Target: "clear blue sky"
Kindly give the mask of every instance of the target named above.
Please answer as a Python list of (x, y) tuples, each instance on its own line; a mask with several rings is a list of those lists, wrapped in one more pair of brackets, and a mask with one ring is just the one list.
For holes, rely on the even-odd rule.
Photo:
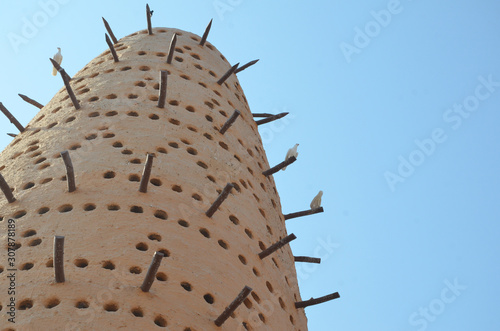
[[(150, 1), (154, 26), (174, 27), (201, 34), (210, 19), (215, 19), (209, 39), (232, 63), (261, 59), (259, 63), (238, 76), (253, 112), (291, 112), (285, 120), (260, 128), (270, 164), (277, 164), (295, 143), (300, 143), (298, 161), (275, 177), (285, 213), (308, 208), (310, 201), (320, 189), (324, 191), (323, 203), (326, 213), (288, 221), (288, 231), (299, 237), (291, 244), (294, 254), (323, 257), (320, 266), (297, 264), (302, 298), (307, 299), (338, 291), (342, 298), (306, 310), (311, 331), (334, 330), (364, 331), (439, 330), (500, 330), (498, 308), (500, 268), (499, 251), (500, 117), (500, 21), (498, 17), (500, 5), (497, 1), (448, 0), (438, 1), (423, 0), (299, 1), (200, 0), (196, 1)], [(60, 46), (64, 54), (63, 66), (72, 75), (106, 48), (101, 15), (109, 21), (118, 38), (145, 28), (144, 1), (63, 1), (49, 18), (39, 1), (0, 3), (1, 39), (0, 100), (26, 125), (38, 110), (20, 100), (16, 93), (26, 94), (42, 103), (47, 103), (62, 85), (61, 79), (52, 77), (49, 59)], [(12, 140), (4, 133), (17, 131), (5, 118), (0, 118), (0, 149)], [(23, 31), (23, 26), (36, 21), (39, 26), (36, 31)], [(12, 43), (13, 34), (26, 39), (20, 44)]]

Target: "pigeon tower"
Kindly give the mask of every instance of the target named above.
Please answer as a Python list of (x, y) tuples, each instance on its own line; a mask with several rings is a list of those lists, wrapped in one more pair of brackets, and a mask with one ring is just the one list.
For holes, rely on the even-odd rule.
[[(1, 109), (20, 131), (0, 155), (0, 183), (3, 193), (0, 197), (0, 330), (175, 330), (186, 331), (221, 330), (308, 330), (304, 307), (338, 297), (338, 293), (304, 301), (300, 297), (294, 263), (319, 262), (309, 257), (294, 257), (288, 243), (296, 237), (286, 232), (285, 219), (320, 212), (323, 208), (283, 215), (273, 173), (297, 159), (291, 158), (276, 167), (268, 162), (257, 127), (287, 114), (252, 114), (237, 76), (246, 66), (232, 65), (207, 39), (210, 24), (202, 36), (173, 28), (152, 28), (148, 6), (147, 15), (148, 28), (117, 40), (106, 22), (108, 49), (71, 77), (55, 63), (64, 86), (45, 106), (23, 96), (41, 110), (24, 128), (1, 103)], [(14, 294), (8, 294), (9, 285), (14, 288)]]

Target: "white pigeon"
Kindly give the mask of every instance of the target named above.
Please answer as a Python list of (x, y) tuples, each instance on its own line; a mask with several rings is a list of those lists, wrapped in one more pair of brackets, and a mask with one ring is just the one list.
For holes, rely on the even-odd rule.
[[(61, 52), (61, 48), (57, 47), (58, 51), (53, 57), (53, 60), (57, 62), (60, 65), (62, 61), (63, 58)], [(55, 76), (57, 75), (57, 71), (55, 67), (53, 67), (52, 75)]]
[[(290, 157), (294, 156), (296, 158), (298, 157), (297, 146), (298, 148), (299, 144), (295, 144), (295, 146), (289, 149), (286, 155), (285, 160), (285, 161), (289, 159)], [(286, 166), (281, 169), (282, 170), (284, 171), (287, 167)]]
[(320, 190), (318, 194), (314, 197), (310, 205), (311, 209), (316, 209), (320, 207), (321, 207), (321, 200), (323, 193), (324, 192)]

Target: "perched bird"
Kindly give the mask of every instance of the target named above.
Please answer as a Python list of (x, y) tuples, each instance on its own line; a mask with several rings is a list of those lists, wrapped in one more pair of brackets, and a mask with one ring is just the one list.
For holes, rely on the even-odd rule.
[(153, 15), (154, 10), (150, 10), (150, 17), (154, 16)]
[[(297, 146), (298, 148), (299, 144), (295, 144), (295, 146), (289, 149), (286, 155), (285, 160), (285, 161), (289, 159), (290, 157), (294, 156), (296, 158), (298, 157)], [(286, 168), (287, 167), (283, 167), (282, 170), (285, 170)]]
[[(61, 48), (57, 47), (58, 51), (53, 57), (53, 60), (57, 62), (60, 65), (62, 61), (63, 58), (61, 52)], [(53, 67), (52, 75), (55, 76), (57, 75), (57, 71), (55, 67)]]
[(321, 200), (323, 193), (324, 192), (320, 190), (318, 194), (314, 197), (310, 205), (311, 209), (316, 209), (320, 207), (321, 207)]

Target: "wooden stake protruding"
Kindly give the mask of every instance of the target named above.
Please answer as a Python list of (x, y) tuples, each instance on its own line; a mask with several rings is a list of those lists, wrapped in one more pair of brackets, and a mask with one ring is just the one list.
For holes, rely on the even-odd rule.
[(298, 308), (304, 308), (309, 306), (318, 304), (326, 302), (335, 299), (340, 298), (340, 296), (338, 292), (337, 292), (318, 298), (314, 299), (312, 298), (309, 300), (297, 302), (295, 303), (295, 307)]
[(252, 291), (253, 290), (249, 286), (245, 286), (243, 290), (239, 293), (235, 300), (234, 300), (226, 307), (224, 311), (214, 322), (216, 326), (220, 327), (242, 303)]
[(4, 194), (8, 202), (11, 203), (15, 201), (17, 201), (16, 200), (12, 193), (11, 189), (7, 183), (2, 175), (0, 173), (0, 188)]
[[(52, 64), (57, 71), (64, 77), (67, 77), (65, 78), (69, 81), (73, 80), (71, 78), (61, 66), (57, 62), (52, 59), (50, 59)], [(64, 81), (64, 78), (63, 79)]]
[(260, 259), (263, 259), (273, 253), (287, 244), (293, 240), (297, 238), (293, 233), (292, 233), (264, 250), (260, 253), (258, 255)]
[(107, 21), (102, 17), (103, 22), (107, 31), (113, 42), (113, 44), (116, 44), (118, 41), (109, 25)]
[(74, 170), (70, 156), (68, 151), (67, 150), (60, 153), (64, 162), (66, 168), (68, 187), (68, 191), (71, 192), (75, 191), (76, 189), (75, 179)]
[(6, 108), (3, 104), (3, 103), (0, 102), (0, 109), (10, 121), (10, 122), (14, 124), (20, 132), (23, 132), (25, 129), (19, 122)]
[(252, 113), (252, 116), (255, 117), (267, 117), (274, 116), (274, 114), (266, 113)]
[(150, 177), (153, 161), (154, 155), (152, 154), (148, 154), (147, 157), (142, 176), (141, 180), (140, 185), (139, 191), (143, 193), (147, 193), (147, 188)]
[(212, 18), (206, 28), (204, 33), (199, 44), (199, 45), (204, 46), (204, 45), (206, 41), (211, 28), (213, 19)]
[(55, 279), (56, 283), (61, 283), (65, 282), (64, 267), (63, 262), (64, 264), (64, 241), (65, 237), (63, 236), (57, 236), (57, 234), (54, 238), (54, 245), (53, 262), (55, 274)]
[(236, 74), (255, 64), (260, 60), (258, 59), (256, 60), (251, 61), (235, 70), (235, 74)]
[(321, 262), (321, 258), (317, 258), (302, 256), (294, 256), (294, 261), (296, 262), (300, 262), (315, 263), (320, 264)]
[(234, 185), (230, 183), (228, 183), (215, 201), (209, 209), (207, 210), (206, 215), (207, 216), (211, 218), (217, 209), (228, 196), (231, 191), (234, 187)]
[(240, 63), (237, 63), (228, 70), (217, 82), (218, 85), (222, 85), (235, 71), (238, 68), (239, 64)]
[(165, 106), (166, 99), (167, 93), (167, 81), (168, 71), (166, 71), (162, 70), (161, 72), (160, 70), (160, 85), (159, 92), (158, 107), (160, 108), (164, 108)]
[(299, 217), (306, 216), (318, 213), (324, 212), (323, 206), (318, 208), (313, 209), (297, 212), (284, 215), (285, 220), (286, 220)]
[(5, 133), (8, 135), (14, 138), (17, 137), (17, 134), (9, 133)]
[(157, 272), (161, 263), (162, 258), (165, 257), (163, 253), (157, 251), (156, 253), (155, 251), (153, 258), (146, 275), (144, 280), (141, 286), (141, 290), (144, 292), (149, 292), (150, 289), (154, 281)]
[(224, 134), (235, 121), (241, 113), (240, 111), (236, 110), (235, 110), (231, 116), (221, 128), (219, 131), (222, 134)]
[(256, 121), (256, 124), (259, 125), (271, 122), (281, 118), (284, 117), (289, 114), (288, 112), (285, 112), (267, 117), (264, 119)]
[(149, 35), (153, 35), (151, 20), (151, 12), (150, 8), (148, 4), (146, 4), (146, 9), (147, 21), (148, 31)]
[(119, 60), (115, 49), (113, 44), (110, 39), (107, 33), (105, 33), (105, 37), (106, 43), (107, 43), (113, 57), (114, 61), (115, 62), (119, 62)]
[(170, 43), (169, 50), (167, 58), (167, 64), (171, 64), (174, 55), (177, 39), (177, 35), (175, 32), (172, 38)]
[(67, 91), (76, 110), (80, 109), (80, 105), (70, 85), (70, 78), (63, 68), (55, 61), (51, 58), (50, 59), (50, 60), (55, 68), (60, 72), (62, 78)]
[(36, 101), (30, 98), (25, 95), (21, 94), (18, 94), (23, 100), (27, 102), (40, 109), (42, 109), (44, 106)]
[(271, 168), (262, 172), (263, 175), (268, 176), (269, 176), (277, 172), (283, 168), (291, 164), (296, 161), (296, 157), (295, 156), (291, 156), (286, 160)]

